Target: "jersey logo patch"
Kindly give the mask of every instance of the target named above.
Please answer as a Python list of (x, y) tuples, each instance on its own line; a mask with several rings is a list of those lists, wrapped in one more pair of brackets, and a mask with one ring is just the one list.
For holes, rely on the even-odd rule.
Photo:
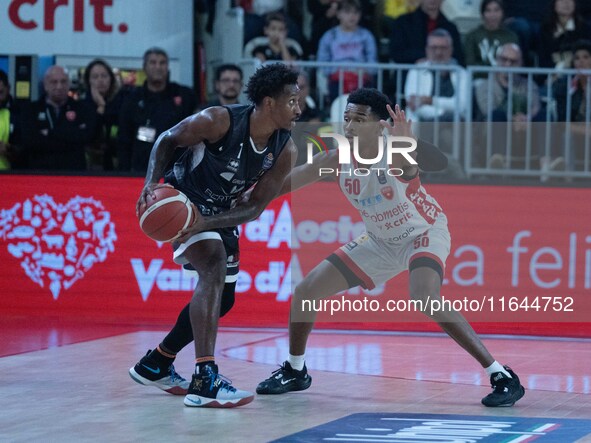
[(230, 159), (227, 164), (226, 167), (228, 170), (235, 172), (237, 172), (239, 167), (239, 161), (236, 159)]
[(394, 191), (392, 187), (390, 186), (385, 186), (387, 187), (382, 187), (380, 191), (381, 191), (381, 195), (387, 199), (388, 200), (392, 200), (394, 196)]
[(273, 153), (270, 153), (265, 156), (262, 167), (265, 170), (270, 169), (273, 164), (274, 160), (274, 158)]

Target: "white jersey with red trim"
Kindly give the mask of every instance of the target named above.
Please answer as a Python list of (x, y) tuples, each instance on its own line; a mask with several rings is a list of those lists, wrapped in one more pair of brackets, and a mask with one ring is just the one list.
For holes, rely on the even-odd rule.
[(399, 169), (390, 169), (384, 158), (379, 164), (358, 168), (342, 165), (339, 175), (339, 181), (341, 189), (352, 205), (359, 211), (367, 229), (368, 235), (390, 242), (403, 243), (422, 234), (433, 225), (442, 212), (441, 206), (428, 194), (422, 185), (418, 175), (409, 181), (393, 175), (399, 173)]

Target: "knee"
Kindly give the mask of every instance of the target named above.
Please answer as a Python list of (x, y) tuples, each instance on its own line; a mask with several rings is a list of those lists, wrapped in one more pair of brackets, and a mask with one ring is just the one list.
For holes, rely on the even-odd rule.
[(206, 285), (209, 287), (215, 287), (217, 290), (221, 291), (225, 283), (226, 268), (226, 264), (225, 260), (213, 260), (208, 263), (204, 264), (202, 268), (197, 270), (199, 277), (198, 284)]
[(312, 298), (314, 298), (313, 295), (314, 290), (313, 285), (313, 280), (312, 282), (309, 277), (298, 283), (294, 289), (292, 297), (293, 301), (300, 301)]
[(310, 292), (306, 289), (306, 285), (303, 281), (296, 285), (293, 292), (292, 297), (292, 298), (298, 300), (302, 300), (306, 295), (306, 294)]
[(427, 310), (427, 304), (435, 300), (440, 298), (438, 290), (434, 285), (427, 283), (417, 284), (411, 287), (410, 294), (410, 298), (415, 301), (419, 302), (422, 307), (423, 311)]

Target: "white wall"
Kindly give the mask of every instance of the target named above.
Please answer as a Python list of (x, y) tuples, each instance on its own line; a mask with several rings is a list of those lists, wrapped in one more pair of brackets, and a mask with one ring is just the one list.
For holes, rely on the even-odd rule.
[(179, 60), (171, 68), (171, 77), (189, 86), (193, 81), (193, 0), (91, 0), (69, 0), (64, 6), (52, 7), (53, 2), (45, 0), (30, 0), (25, 3), (21, 0), (2, 0), (0, 14), (0, 27), (2, 34), (1, 54), (69, 55), (73, 56), (141, 58), (146, 49), (157, 45), (167, 51), (171, 59)]

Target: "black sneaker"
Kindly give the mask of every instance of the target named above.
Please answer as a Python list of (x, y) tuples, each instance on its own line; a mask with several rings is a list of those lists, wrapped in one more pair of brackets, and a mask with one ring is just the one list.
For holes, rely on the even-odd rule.
[(208, 364), (202, 368), (200, 374), (193, 374), (189, 389), (184, 401), (185, 405), (191, 407), (202, 407), (227, 408), (241, 406), (252, 402), (254, 398), (254, 393), (237, 389), (231, 385), (231, 381), (219, 374), (217, 365), (213, 364)]
[(488, 407), (509, 407), (514, 405), (518, 400), (524, 396), (525, 390), (518, 377), (508, 366), (503, 366), (511, 376), (512, 378), (507, 377), (504, 373), (500, 372), (493, 373), (490, 378), (493, 391), (481, 400), (482, 404)]
[(293, 391), (300, 391), (308, 389), (310, 387), (312, 380), (308, 374), (305, 364), (301, 371), (293, 369), (288, 361), (285, 361), (281, 367), (273, 372), (271, 377), (263, 381), (257, 386), (256, 393), (259, 394), (281, 394)]
[(145, 356), (133, 367), (129, 369), (129, 374), (134, 381), (141, 384), (149, 386), (154, 386), (174, 395), (186, 395), (189, 387), (189, 382), (177, 373), (172, 364), (167, 368), (162, 367), (153, 359), (149, 357), (150, 349)]

